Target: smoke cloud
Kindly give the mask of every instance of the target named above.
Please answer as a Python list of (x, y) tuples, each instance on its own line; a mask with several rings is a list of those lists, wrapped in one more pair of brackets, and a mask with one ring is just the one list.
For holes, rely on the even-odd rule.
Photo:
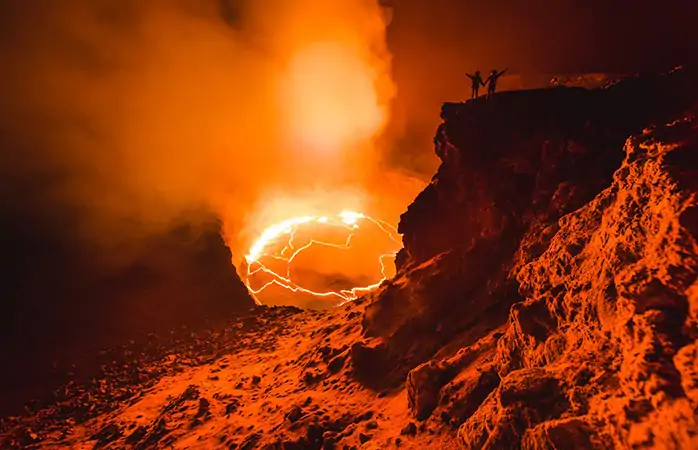
[(438, 162), (430, 150), (441, 103), (467, 97), (466, 70), (510, 67), (507, 77), (520, 81), (515, 87), (531, 85), (525, 80), (539, 73), (591, 71), (631, 71), (642, 68), (641, 61), (661, 59), (662, 66), (675, 62), (675, 55), (694, 54), (695, 40), (685, 38), (691, 18), (677, 5), (657, 10), (624, 0), (606, 14), (596, 14), (603, 2), (568, 1), (549, 4), (508, 5), (447, 0), (397, 2), (395, 16), (377, 0), (175, 0), (164, 2), (133, 0), (5, 1), (0, 4), (0, 49), (3, 69), (0, 78), (0, 219), (24, 215), (14, 226), (44, 248), (69, 236), (66, 253), (79, 252), (82, 245), (96, 246), (85, 259), (129, 261), (140, 251), (138, 237), (160, 233), (187, 211), (211, 210), (223, 219), (226, 239), (238, 262), (258, 233), (269, 224), (296, 214), (330, 213), (352, 208), (394, 223), (424, 182), (401, 174), (396, 168), (408, 168), (427, 180)]
[[(395, 94), (384, 36), (388, 15), (375, 1), (261, 0), (244, 2), (188, 0), (161, 2), (122, 0), (14, 2), (1, 44), (8, 63), (0, 89), (3, 148), (0, 175), (6, 181), (3, 198), (17, 198), (19, 186), (33, 186), (43, 180), (35, 200), (75, 215), (70, 230), (106, 248), (116, 248), (136, 235), (164, 230), (183, 211), (208, 208), (222, 216), (231, 247), (239, 254), (250, 239), (239, 232), (257, 229), (251, 218), (272, 219), (261, 209), (270, 197), (296, 192), (301, 197), (320, 191), (334, 207), (345, 198), (354, 203), (381, 182), (382, 152), (378, 139), (388, 120), (389, 103)], [(403, 209), (416, 187), (411, 190), (393, 211)]]

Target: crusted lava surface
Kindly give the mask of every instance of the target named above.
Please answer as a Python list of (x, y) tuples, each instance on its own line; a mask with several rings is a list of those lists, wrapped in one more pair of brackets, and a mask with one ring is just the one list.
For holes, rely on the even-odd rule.
[(31, 404), (24, 415), (2, 420), (0, 448), (32, 447), (305, 449), (412, 448), (516, 449), (698, 448), (698, 100), (698, 76), (687, 69), (661, 75), (626, 78), (602, 89), (560, 88), (502, 93), (491, 99), (444, 106), (434, 148), (443, 162), (433, 179), (400, 219), (404, 248), (399, 254), (397, 275), (360, 301), (329, 311), (258, 307), (243, 317), (204, 333), (181, 332), (108, 352), (101, 372), (88, 381), (69, 383), (43, 403)]

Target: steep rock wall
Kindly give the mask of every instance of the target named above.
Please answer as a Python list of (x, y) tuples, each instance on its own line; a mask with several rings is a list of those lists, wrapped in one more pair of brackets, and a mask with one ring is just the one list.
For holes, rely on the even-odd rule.
[[(410, 405), (418, 419), (431, 418), (459, 428), (459, 439), (464, 448), (557, 448), (577, 441), (590, 448), (663, 445), (692, 442), (696, 424), (696, 262), (697, 258), (695, 201), (698, 160), (696, 123), (692, 115), (698, 100), (694, 72), (682, 70), (661, 76), (629, 78), (601, 91), (569, 88), (503, 93), (490, 100), (446, 105), (434, 145), (442, 163), (433, 180), (402, 217), (399, 228), (406, 246), (398, 258), (398, 275), (370, 299), (363, 321), (365, 339), (351, 348), (355, 376), (366, 384), (378, 386), (407, 382)], [(662, 423), (667, 431), (652, 431)]]
[(614, 176), (612, 185), (583, 207), (560, 219), (560, 227), (545, 252), (516, 272), (524, 300), (512, 306), (507, 327), (492, 357), (501, 382), (459, 429), (459, 437), (465, 448), (565, 448), (572, 445), (576, 448), (692, 448), (698, 445), (696, 373), (696, 280), (698, 276), (698, 230), (695, 219), (698, 188), (698, 123), (693, 117), (648, 131), (627, 141), (627, 158)]

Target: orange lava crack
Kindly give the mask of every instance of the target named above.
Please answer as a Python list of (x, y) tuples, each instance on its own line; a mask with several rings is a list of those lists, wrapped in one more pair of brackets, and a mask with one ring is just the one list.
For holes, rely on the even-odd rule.
[[(335, 291), (318, 292), (302, 287), (291, 279), (291, 268), (293, 260), (302, 252), (315, 245), (343, 249), (350, 249), (352, 239), (359, 228), (360, 221), (368, 221), (374, 224), (401, 248), (402, 243), (397, 232), (396, 228), (386, 222), (368, 216), (364, 214), (350, 211), (344, 211), (334, 216), (299, 216), (288, 219), (268, 227), (251, 247), (249, 252), (245, 257), (247, 265), (244, 282), (256, 303), (261, 305), (257, 295), (273, 284), (280, 286), (293, 292), (301, 292), (320, 297), (336, 297), (341, 300), (340, 305), (353, 300), (377, 287), (387, 278), (385, 262), (385, 258), (394, 258), (398, 250), (380, 254), (378, 257), (381, 268), (381, 279), (374, 284)], [(297, 248), (294, 245), (295, 234), (300, 227), (314, 223), (345, 228), (351, 231), (343, 245), (311, 239), (307, 244)], [(269, 258), (286, 262), (286, 273), (282, 275), (271, 269), (260, 261), (264, 258)], [(252, 288), (249, 278), (262, 271), (271, 276), (271, 280), (257, 289)], [(266, 253), (267, 247), (277, 242), (283, 237), (287, 239), (286, 244), (279, 253)]]

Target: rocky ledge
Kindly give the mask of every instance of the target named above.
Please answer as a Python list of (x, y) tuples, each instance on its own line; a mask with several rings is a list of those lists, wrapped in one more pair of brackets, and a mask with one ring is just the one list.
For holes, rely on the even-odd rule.
[(692, 448), (698, 446), (698, 326), (698, 210), (695, 206), (698, 189), (698, 78), (695, 73), (683, 68), (664, 75), (630, 77), (604, 89), (560, 88), (502, 93), (489, 100), (445, 105), (434, 145), (442, 163), (432, 181), (402, 216), (399, 226), (405, 245), (398, 259), (398, 275), (375, 293), (363, 319), (364, 339), (351, 349), (357, 379), (370, 386), (397, 386), (406, 380), (410, 408), (419, 420), (437, 420), (455, 429), (462, 448)]

